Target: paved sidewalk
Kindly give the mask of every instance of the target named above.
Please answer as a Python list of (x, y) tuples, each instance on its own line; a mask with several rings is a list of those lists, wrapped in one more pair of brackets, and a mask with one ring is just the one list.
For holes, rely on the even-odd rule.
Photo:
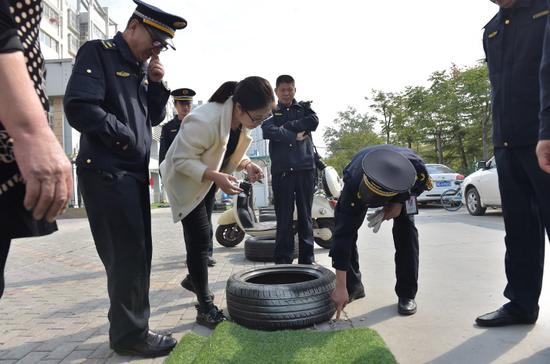
[[(390, 224), (386, 223), (375, 236), (364, 225), (360, 233), (360, 253), (368, 299), (351, 303), (345, 310), (351, 321), (338, 323), (336, 327), (369, 326), (379, 331), (401, 363), (514, 363), (550, 363), (549, 294), (542, 293), (540, 318), (537, 325), (488, 330), (475, 327), (472, 322), (476, 315), (495, 309), (504, 301), (501, 293), (504, 286), (503, 257), (503, 223), (499, 214), (474, 218), (463, 212), (452, 214), (436, 209), (423, 209), (418, 219), (421, 242), (420, 290), (417, 299), (420, 311), (412, 317), (400, 317), (395, 310), (393, 249)], [(60, 232), (46, 237), (13, 241), (7, 268), (7, 286), (4, 298), (0, 302), (0, 363), (118, 363), (130, 361), (138, 363), (161, 363), (165, 358), (153, 360), (118, 356), (108, 348), (107, 299), (105, 273), (96, 252), (86, 219), (60, 220)], [(155, 330), (171, 330), (177, 339), (189, 331), (207, 336), (211, 331), (195, 324), (194, 296), (178, 285), (186, 273), (181, 224), (172, 224), (169, 209), (155, 209), (152, 214), (154, 250), (151, 284), (151, 328)], [(219, 264), (210, 269), (211, 287), (216, 296), (215, 303), (225, 309), (224, 284), (231, 273), (255, 265), (244, 258), (243, 244), (231, 249), (215, 245), (214, 255)], [(316, 248), (316, 259), (320, 264), (331, 266), (326, 249)], [(330, 329), (325, 323), (320, 329)]]

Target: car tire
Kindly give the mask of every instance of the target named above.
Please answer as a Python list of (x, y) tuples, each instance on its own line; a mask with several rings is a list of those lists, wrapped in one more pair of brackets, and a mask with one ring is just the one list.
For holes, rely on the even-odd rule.
[(479, 193), (475, 187), (469, 187), (466, 192), (466, 195), (465, 199), (467, 208), (469, 213), (474, 216), (480, 216), (485, 214), (486, 208), (481, 206), (481, 199)]
[(245, 233), (237, 224), (233, 223), (234, 224), (219, 225), (216, 230), (215, 236), (219, 244), (225, 247), (233, 247), (237, 245), (244, 239)]
[[(275, 239), (271, 238), (260, 238), (252, 237), (245, 240), (244, 250), (246, 259), (251, 261), (264, 262), (274, 262), (275, 246)], [(298, 258), (298, 243), (295, 238), (295, 242), (293, 254), (293, 259)]]
[(234, 274), (228, 279), (226, 287), (227, 308), (232, 320), (239, 324), (251, 329), (268, 330), (295, 329), (307, 327), (330, 320), (336, 309), (335, 305), (331, 298), (331, 294), (335, 287), (335, 274), (328, 269), (318, 265), (283, 264), (279, 265), (257, 267)]
[(276, 217), (275, 213), (261, 213), (259, 216), (259, 222), (276, 221)]

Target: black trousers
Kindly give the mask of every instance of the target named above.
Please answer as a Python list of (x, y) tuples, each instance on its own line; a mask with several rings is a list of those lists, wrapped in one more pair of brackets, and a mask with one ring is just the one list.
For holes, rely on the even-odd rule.
[(495, 148), (495, 158), (497, 165), (506, 236), (505, 241), (506, 248), (505, 263), (507, 282), (503, 295), (511, 301), (504, 306), (515, 313), (528, 318), (537, 319), (539, 309), (538, 302), (542, 286), (545, 242), (544, 230), (549, 231), (550, 225), (550, 175), (545, 173), (540, 169), (535, 152), (535, 145), (530, 147), (509, 149), (501, 148)]
[[(404, 208), (401, 215), (394, 219), (392, 231), (395, 249), (395, 264), (396, 280), (395, 291), (398, 297), (415, 299), (418, 288), (419, 246), (418, 233), (414, 221), (414, 215), (407, 215)], [(361, 285), (361, 274), (359, 268), (359, 258), (357, 248), (357, 243), (355, 238), (350, 259), (350, 266), (347, 272), (347, 286), (348, 292), (351, 292)]]
[(272, 186), (274, 197), (274, 202), (277, 224), (275, 255), (274, 259), (276, 264), (289, 264), (293, 262), (294, 240), (293, 218), (295, 201), (297, 210), (297, 228), (299, 240), (299, 264), (310, 264), (314, 262), (314, 243), (312, 221), (311, 215), (314, 189), (314, 170), (297, 171), (280, 173), (272, 175)]
[(7, 258), (9, 251), (11, 240), (8, 238), (0, 237), (0, 299), (3, 295), (3, 294), (5, 287), (5, 283), (4, 272)]
[(194, 287), (200, 307), (203, 312), (207, 312), (213, 305), (209, 292), (208, 281), (208, 267), (207, 265), (209, 248), (213, 242), (213, 228), (211, 218), (215, 197), (216, 188), (214, 184), (205, 197), (194, 210), (181, 221), (183, 227), (184, 237), (187, 255), (187, 265), (190, 277)]
[(149, 185), (123, 173), (119, 175), (79, 168), (78, 172), (79, 182), (96, 248), (106, 270), (110, 307), (108, 316), (110, 323), (110, 341), (115, 344), (132, 344), (144, 339), (148, 331), (148, 324), (150, 313), (149, 294), (152, 248)]

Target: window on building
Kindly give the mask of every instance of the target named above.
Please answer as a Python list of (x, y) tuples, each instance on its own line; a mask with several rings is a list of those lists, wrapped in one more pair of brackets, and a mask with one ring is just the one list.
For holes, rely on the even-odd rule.
[(47, 23), (54, 29), (55, 33), (55, 35), (59, 36), (61, 31), (61, 27), (62, 19), (59, 13), (53, 8), (49, 5), (47, 3), (43, 2), (43, 6), (44, 6), (42, 19)]
[(77, 52), (80, 46), (80, 41), (76, 36), (71, 33), (69, 33), (68, 38), (68, 49), (71, 54), (76, 55)]
[(54, 51), (58, 54), (59, 54), (59, 43), (52, 37), (43, 31), (41, 30), (39, 34), (39, 38), (40, 40), (41, 46), (48, 48)]
[(81, 22), (80, 25), (80, 40), (82, 44), (88, 40), (88, 29), (89, 31), (88, 23), (86, 22)]
[(79, 31), (78, 20), (78, 18), (76, 12), (71, 9), (68, 9), (68, 14), (67, 12), (68, 20), (68, 26), (73, 30), (77, 32)]

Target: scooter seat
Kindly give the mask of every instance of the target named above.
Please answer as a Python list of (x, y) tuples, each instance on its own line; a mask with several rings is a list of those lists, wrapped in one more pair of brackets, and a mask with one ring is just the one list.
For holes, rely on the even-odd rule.
[(274, 221), (269, 221), (265, 222), (255, 222), (251, 228), (247, 228), (246, 231), (249, 235), (256, 236), (254, 233), (256, 232), (261, 233), (266, 233), (272, 231), (274, 235), (276, 231), (276, 222)]

